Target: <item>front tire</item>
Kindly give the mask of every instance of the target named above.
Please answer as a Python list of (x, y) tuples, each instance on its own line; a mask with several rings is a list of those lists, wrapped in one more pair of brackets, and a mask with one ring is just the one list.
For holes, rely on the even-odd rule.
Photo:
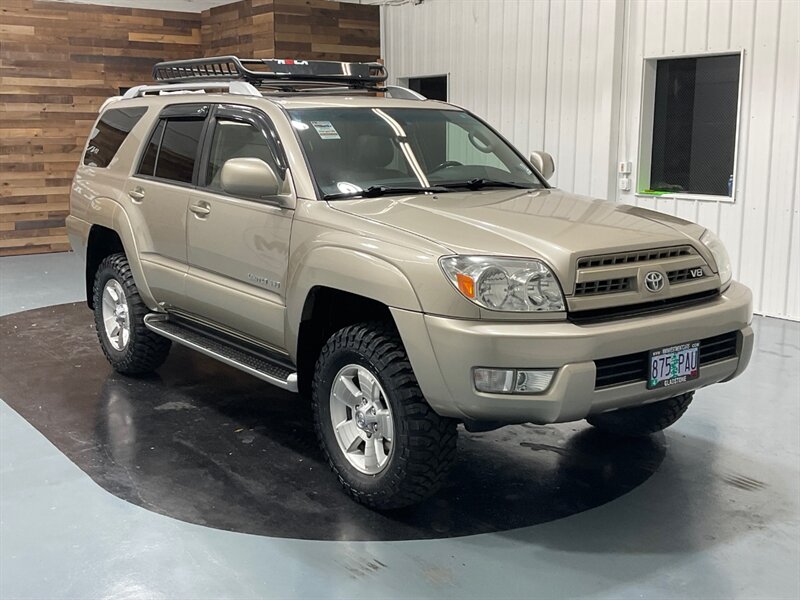
[(692, 401), (695, 392), (690, 392), (665, 400), (637, 407), (618, 410), (591, 416), (586, 419), (590, 424), (601, 430), (617, 435), (632, 437), (646, 436), (661, 431), (676, 422), (684, 413)]
[(159, 367), (166, 359), (171, 346), (171, 341), (147, 329), (143, 319), (150, 312), (139, 295), (125, 254), (118, 253), (107, 256), (100, 264), (94, 280), (93, 295), (95, 326), (102, 350), (114, 370), (124, 375), (138, 375), (148, 373)]
[(356, 501), (376, 509), (395, 509), (417, 503), (436, 492), (443, 482), (455, 458), (457, 438), (456, 421), (440, 416), (431, 409), (422, 394), (399, 336), (392, 327), (381, 322), (349, 326), (335, 333), (323, 347), (316, 365), (312, 391), (312, 405), (318, 439), (329, 464), (347, 493)]

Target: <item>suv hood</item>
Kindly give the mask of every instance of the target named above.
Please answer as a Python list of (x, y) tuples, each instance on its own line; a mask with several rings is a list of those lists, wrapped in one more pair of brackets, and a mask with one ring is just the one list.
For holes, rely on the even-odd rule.
[[(330, 206), (337, 210), (407, 231), (438, 243), (456, 254), (492, 255), (541, 258), (564, 275), (571, 275), (576, 259), (586, 256), (691, 243), (705, 231), (702, 227), (671, 216), (632, 206), (574, 195), (555, 189), (532, 190), (502, 190), (399, 196), (331, 202)], [(694, 244), (702, 253), (701, 244)]]

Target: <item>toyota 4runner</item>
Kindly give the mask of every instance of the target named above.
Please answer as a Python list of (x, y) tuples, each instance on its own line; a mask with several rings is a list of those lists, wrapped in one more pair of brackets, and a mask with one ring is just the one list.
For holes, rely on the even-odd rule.
[(378, 509), (394, 508), (417, 502), (437, 490), (454, 458), (458, 423), (473, 431), (526, 422), (542, 424), (581, 420), (620, 435), (646, 435), (670, 426), (685, 411), (697, 389), (738, 376), (747, 366), (753, 345), (751, 291), (733, 280), (726, 248), (712, 232), (696, 224), (640, 208), (571, 195), (549, 186), (553, 159), (539, 151), (526, 158), (480, 118), (463, 109), (384, 84), (387, 75), (381, 64), (220, 58), (159, 63), (153, 70), (157, 84), (139, 86), (104, 103), (73, 181), (68, 229), (73, 248), (85, 257), (87, 295), (103, 351), (115, 370), (132, 376), (154, 370), (166, 360), (172, 341), (185, 345), (278, 386), (311, 398), (317, 435), (332, 470), (353, 499)]

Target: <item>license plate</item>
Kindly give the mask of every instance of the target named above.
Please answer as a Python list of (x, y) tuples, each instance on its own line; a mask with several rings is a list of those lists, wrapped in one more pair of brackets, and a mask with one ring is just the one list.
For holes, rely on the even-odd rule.
[(699, 365), (698, 360), (700, 341), (682, 344), (649, 351), (647, 389), (656, 389), (690, 381), (699, 377)]

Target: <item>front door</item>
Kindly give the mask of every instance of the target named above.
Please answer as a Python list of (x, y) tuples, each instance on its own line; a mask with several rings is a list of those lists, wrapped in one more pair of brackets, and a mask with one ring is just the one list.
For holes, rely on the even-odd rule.
[[(212, 115), (205, 144), (197, 188), (190, 193), (187, 226), (188, 271), (184, 306), (187, 311), (279, 349), (284, 348), (285, 287), (293, 209), (291, 183), (277, 145), (271, 123), (261, 111), (247, 107), (219, 106)], [(267, 164), (278, 177), (280, 190), (278, 196), (245, 198), (232, 195), (223, 188), (221, 174), (224, 163), (233, 158), (256, 158)]]

